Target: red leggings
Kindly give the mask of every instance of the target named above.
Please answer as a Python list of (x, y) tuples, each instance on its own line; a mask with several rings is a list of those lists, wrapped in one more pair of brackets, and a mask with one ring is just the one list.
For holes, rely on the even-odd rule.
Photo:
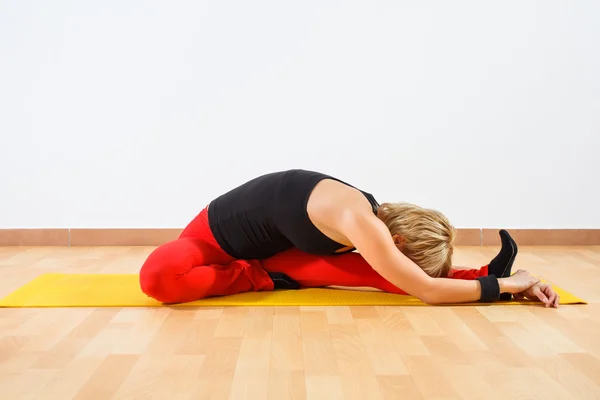
[[(273, 283), (267, 272), (283, 272), (304, 287), (344, 286), (349, 287), (369, 287), (397, 294), (408, 294), (383, 278), (357, 253), (346, 253), (338, 255), (324, 256), (311, 255), (296, 249), (291, 249), (264, 260), (243, 260), (235, 259), (223, 251), (215, 240), (208, 223), (206, 207), (184, 230), (178, 239), (166, 243), (153, 250), (141, 268), (139, 278), (142, 291), (149, 296), (163, 303), (179, 303), (197, 300), (207, 297), (233, 294), (252, 291), (266, 291), (273, 290)], [(477, 269), (466, 270), (452, 269), (450, 276), (454, 279), (474, 279), (479, 276), (489, 275), (487, 265)]]

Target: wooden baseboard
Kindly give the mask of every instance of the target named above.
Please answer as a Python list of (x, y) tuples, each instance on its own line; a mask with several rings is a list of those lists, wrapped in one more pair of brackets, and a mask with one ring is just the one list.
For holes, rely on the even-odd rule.
[(0, 246), (65, 246), (69, 244), (69, 228), (64, 229), (0, 229)]
[(67, 229), (0, 229), (0, 246), (157, 246), (178, 237), (183, 229)]
[(70, 246), (157, 246), (161, 244), (177, 238), (183, 229), (70, 229)]
[[(74, 229), (64, 228), (62, 229), (0, 229), (0, 246), (157, 246), (178, 237), (183, 229)], [(532, 245), (577, 246), (600, 245), (600, 229), (512, 229), (508, 230), (518, 244), (524, 246)], [(456, 246), (498, 246), (500, 242), (497, 229), (458, 229), (456, 241)]]
[[(537, 245), (560, 246), (596, 245), (600, 245), (600, 229), (545, 229), (541, 230), (531, 229), (509, 229), (509, 233), (518, 244), (524, 246)], [(498, 234), (498, 230), (488, 229), (482, 229), (482, 239), (481, 246), (500, 245), (500, 238)]]
[(457, 235), (455, 241), (455, 246), (480, 246), (481, 242), (481, 229), (457, 229)]

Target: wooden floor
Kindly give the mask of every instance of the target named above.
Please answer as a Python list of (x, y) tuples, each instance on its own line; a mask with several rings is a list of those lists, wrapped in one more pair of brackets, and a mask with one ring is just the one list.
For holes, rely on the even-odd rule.
[[(9, 400), (32, 399), (235, 399), (358, 399), (365, 400), (388, 399), (600, 399), (600, 247), (522, 248), (515, 267), (528, 269), (589, 301), (590, 305), (564, 306), (556, 310), (533, 306), (445, 307), (327, 307), (158, 309), (0, 309), (0, 398)], [(102, 248), (0, 248), (0, 298), (43, 272), (135, 272), (152, 248), (106, 247)], [(456, 263), (467, 266), (481, 266), (494, 256), (496, 248), (459, 248)]]

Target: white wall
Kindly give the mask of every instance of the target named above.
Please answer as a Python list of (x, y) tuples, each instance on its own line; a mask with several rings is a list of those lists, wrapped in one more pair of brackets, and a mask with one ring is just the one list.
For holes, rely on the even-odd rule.
[(0, 228), (41, 227), (182, 227), (214, 196), (258, 174), (288, 168), (315, 169), (334, 174), (375, 194), (380, 201), (404, 200), (442, 209), (458, 227), (559, 228), (600, 228), (600, 2), (596, 1), (378, 1), (196, 1), (65, 1), (0, 0)]

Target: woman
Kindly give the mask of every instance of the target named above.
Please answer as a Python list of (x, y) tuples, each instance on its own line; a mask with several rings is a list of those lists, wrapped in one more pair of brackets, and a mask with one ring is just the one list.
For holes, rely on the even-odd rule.
[(140, 271), (140, 287), (147, 295), (165, 303), (177, 303), (197, 300), (205, 297), (277, 289), (295, 289), (302, 286), (370, 286), (395, 293), (408, 293), (429, 304), (458, 303), (478, 301), (488, 302), (499, 300), (503, 293), (537, 298), (558, 304), (554, 293), (526, 271), (519, 271), (511, 277), (510, 272), (517, 247), (507, 233), (501, 233), (503, 248), (495, 263), (475, 271), (463, 272), (451, 269), (455, 230), (441, 213), (411, 205), (386, 203), (379, 205), (373, 196), (331, 176), (317, 172), (296, 169), (262, 175), (214, 199), (184, 230), (178, 239), (161, 245), (150, 254)]

